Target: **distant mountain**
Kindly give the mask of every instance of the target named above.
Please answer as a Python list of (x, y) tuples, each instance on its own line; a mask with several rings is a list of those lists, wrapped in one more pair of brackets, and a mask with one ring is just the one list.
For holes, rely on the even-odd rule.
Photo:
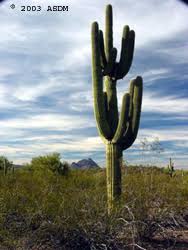
[(76, 169), (88, 169), (99, 168), (99, 167), (96, 162), (95, 162), (90, 158), (86, 159), (84, 159), (77, 162), (78, 163), (74, 162), (71, 164), (71, 168)]

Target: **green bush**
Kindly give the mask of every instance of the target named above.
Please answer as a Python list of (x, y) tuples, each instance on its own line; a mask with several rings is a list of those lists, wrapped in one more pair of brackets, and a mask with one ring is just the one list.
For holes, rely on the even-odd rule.
[(45, 171), (48, 173), (49, 171), (58, 174), (63, 175), (67, 175), (69, 171), (69, 164), (66, 162), (61, 162), (61, 158), (59, 153), (54, 153), (43, 156), (39, 156), (32, 159), (31, 164), (30, 164), (26, 166), (28, 170), (39, 171)]

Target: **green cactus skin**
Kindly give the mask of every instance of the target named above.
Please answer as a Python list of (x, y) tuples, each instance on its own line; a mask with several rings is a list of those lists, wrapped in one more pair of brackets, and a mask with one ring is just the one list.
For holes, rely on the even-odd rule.
[(118, 105), (116, 85), (118, 79), (122, 79), (128, 72), (131, 66), (133, 57), (135, 36), (134, 31), (129, 29), (129, 26), (124, 26), (121, 46), (120, 61), (116, 63), (117, 49), (113, 47), (113, 29), (112, 6), (108, 4), (106, 8), (105, 29), (105, 38), (103, 38), (103, 32), (100, 30), (97, 21), (92, 24), (91, 38), (92, 42), (92, 78), (93, 86), (94, 108), (94, 112), (98, 130), (101, 137), (106, 145), (106, 161), (107, 183), (107, 195), (109, 212), (113, 207), (114, 201), (118, 200), (121, 194), (121, 170), (123, 150), (129, 148), (134, 142), (137, 136), (139, 126), (141, 110), (143, 85), (142, 78), (138, 76), (130, 82), (130, 86), (129, 93), (125, 93), (123, 97), (121, 111), (119, 115), (118, 110)]

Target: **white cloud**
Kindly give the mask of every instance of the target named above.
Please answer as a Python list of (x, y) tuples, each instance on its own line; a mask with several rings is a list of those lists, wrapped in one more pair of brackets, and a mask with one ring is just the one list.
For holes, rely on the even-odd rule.
[(10, 128), (15, 129), (40, 129), (55, 130), (70, 131), (74, 129), (88, 128), (94, 126), (90, 119), (82, 116), (82, 120), (78, 115), (70, 115), (50, 114), (39, 114), (41, 115), (28, 116), (21, 118), (15, 118), (11, 119), (1, 120), (0, 123), (1, 130)]
[(88, 110), (92, 111), (93, 107), (93, 99), (92, 92), (90, 91), (81, 91), (83, 92), (78, 92), (71, 94), (69, 98), (70, 102), (71, 109), (79, 112), (83, 112)]
[(173, 142), (179, 141), (183, 142), (185, 146), (185, 141), (188, 141), (188, 133), (187, 126), (173, 127), (171, 125), (170, 129), (169, 127), (165, 128), (166, 127), (161, 128), (149, 129), (140, 129), (139, 132), (139, 136), (140, 138), (143, 137), (149, 138), (158, 137), (160, 141), (175, 141)]
[(144, 87), (146, 83), (147, 87), (149, 84), (147, 83), (151, 83), (155, 81), (160, 79), (169, 78), (170, 73), (171, 75), (171, 70), (168, 68), (152, 68), (154, 69), (149, 69), (149, 70), (142, 73), (142, 77), (144, 82)]
[[(69, 137), (56, 135), (56, 140), (54, 143), (54, 136), (38, 137), (28, 138), (29, 140), (23, 138), (24, 145), (14, 146), (12, 145), (0, 146), (1, 155), (2, 154), (12, 158), (17, 163), (22, 163), (32, 159), (31, 158), (38, 155), (42, 155), (54, 152), (59, 152), (63, 154), (63, 158), (66, 153), (79, 153), (81, 157), (86, 156), (92, 153), (98, 152), (105, 149), (105, 147), (101, 140), (101, 138), (97, 136), (96, 137), (82, 138), (75, 136), (75, 138), (70, 136)], [(72, 157), (68, 160), (74, 160)], [(24, 157), (25, 154), (28, 157)]]
[(14, 73), (15, 72), (12, 68), (11, 70), (8, 66), (5, 66), (1, 65), (0, 70), (0, 77), (1, 81), (3, 81), (5, 77), (9, 75), (10, 74)]
[(49, 77), (51, 78), (46, 81), (48, 82), (42, 82), (38, 84), (35, 84), (31, 86), (22, 84), (19, 87), (18, 85), (15, 91), (14, 90), (13, 96), (19, 100), (24, 101), (33, 101), (37, 99), (38, 97), (51, 94), (62, 88), (62, 84), (61, 81), (58, 81), (58, 78), (54, 77)]
[[(98, 20), (103, 28), (104, 22), (104, 18), (105, 2), (93, 1), (87, 2), (83, 0), (78, 3), (74, 1), (65, 1), (63, 5), (70, 5), (69, 13), (55, 13), (35, 12), (24, 12), (20, 13), (19, 9), (22, 2), (17, 0), (17, 9), (12, 13), (8, 4), (3, 6), (2, 16), (0, 20), (2, 24), (0, 29), (2, 38), (1, 42), (3, 49), (18, 51), (28, 55), (46, 54), (48, 55), (52, 54), (65, 59), (65, 64), (77, 66), (81, 63), (86, 64), (86, 58), (89, 59), (90, 55), (90, 28), (91, 24), (94, 20)], [(123, 25), (128, 23), (136, 32), (136, 47), (145, 46), (156, 41), (161, 41), (174, 36), (187, 29), (187, 9), (176, 1), (173, 2), (169, 0), (164, 2), (148, 1), (143, 1), (139, 3), (135, 1), (124, 1), (117, 4), (117, 0), (112, 0), (112, 4), (114, 8), (114, 34), (116, 46), (120, 45)], [(40, 1), (41, 6), (47, 6), (53, 3), (50, 1)], [(37, 4), (33, 0), (30, 4)], [(32, 17), (32, 22), (27, 19)], [(45, 28), (47, 24), (48, 29)]]
[(147, 112), (160, 113), (165, 114), (165, 113), (169, 115), (169, 114), (178, 113), (178, 115), (182, 115), (185, 116), (186, 112), (187, 114), (188, 106), (188, 99), (186, 98), (180, 98), (174, 95), (175, 96), (161, 96), (153, 94), (146, 92), (144, 92), (143, 97), (143, 104), (142, 108), (143, 112)]
[(183, 63), (187, 63), (188, 53), (188, 45), (186, 41), (187, 41), (187, 37), (183, 35), (185, 34), (183, 32), (181, 37), (185, 39), (185, 40), (184, 44), (179, 44), (178, 46), (178, 42), (177, 40), (177, 45), (171, 46), (173, 45), (167, 46), (164, 48), (160, 48), (156, 49), (156, 53), (157, 51), (160, 54), (164, 54), (162, 55), (169, 59), (175, 65)]
[(50, 151), (48, 152), (55, 151), (59, 151), (68, 152), (66, 151), (75, 152), (85, 152), (98, 151), (104, 148), (105, 147), (100, 137), (96, 136), (97, 137), (80, 138), (78, 140), (70, 139), (70, 141), (67, 141), (63, 143), (53, 143), (48, 146), (50, 147), (46, 147), (46, 144), (40, 145), (40, 149), (41, 147), (43, 148), (44, 146), (45, 151)]

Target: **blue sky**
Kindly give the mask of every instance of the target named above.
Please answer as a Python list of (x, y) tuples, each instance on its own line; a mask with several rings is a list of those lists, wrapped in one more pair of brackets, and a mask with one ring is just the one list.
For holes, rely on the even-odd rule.
[[(128, 90), (129, 80), (139, 75), (143, 76), (144, 84), (144, 89), (142, 113), (138, 137), (133, 146), (124, 153), (124, 158), (130, 163), (155, 162), (159, 165), (167, 165), (169, 157), (172, 157), (176, 167), (188, 167), (188, 37), (188, 7), (179, 1), (173, 0), (144, 0), (140, 1), (124, 0), (100, 1), (101, 0), (59, 1), (45, 0), (16, 1), (14, 10), (9, 7), (12, 2), (7, 0), (0, 7), (0, 100), (0, 153), (16, 163), (21, 163), (30, 161), (32, 157), (53, 152), (60, 152), (63, 160), (74, 161), (87, 157), (91, 157), (103, 166), (105, 161), (105, 147), (97, 132), (93, 111), (92, 87), (91, 78), (91, 52), (90, 33), (91, 23), (97, 19), (101, 28), (104, 28), (104, 15), (105, 5), (111, 3), (113, 7), (114, 17), (114, 44), (120, 50), (122, 28), (127, 23), (136, 33), (136, 43), (133, 63), (129, 74), (118, 83), (118, 98), (120, 107), (123, 94)], [(146, 136), (150, 142), (158, 137), (165, 150), (160, 156), (145, 153), (145, 160), (140, 149), (140, 142)], [(20, 12), (20, 6), (27, 3), (31, 5), (42, 5), (42, 12)], [(60, 5), (69, 5), (69, 12), (46, 12), (47, 6), (55, 4)]]

